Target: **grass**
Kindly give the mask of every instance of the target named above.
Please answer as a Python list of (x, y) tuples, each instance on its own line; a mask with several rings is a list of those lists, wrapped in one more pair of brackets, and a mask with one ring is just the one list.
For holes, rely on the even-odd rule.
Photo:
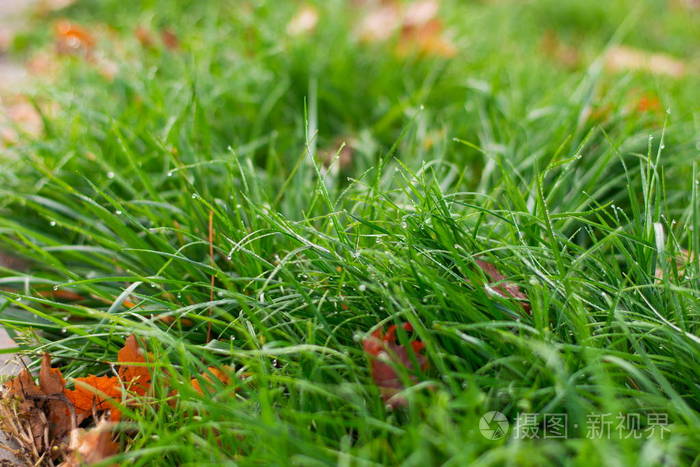
[[(391, 44), (360, 44), (352, 38), (353, 8), (341, 1), (318, 2), (322, 20), (314, 35), (291, 38), (283, 31), (298, 4), (290, 1), (219, 2), (145, 1), (138, 10), (112, 0), (78, 3), (60, 14), (102, 33), (98, 48), (121, 65), (112, 81), (83, 60), (65, 57), (59, 78), (35, 92), (36, 106), (55, 101), (59, 110), (45, 117), (45, 134), (5, 150), (0, 173), (0, 246), (31, 261), (29, 272), (0, 269), (0, 323), (12, 330), (30, 355), (49, 351), (68, 377), (107, 373), (126, 336), (135, 333), (148, 345), (156, 381), (147, 405), (129, 409), (121, 430), (128, 447), (116, 460), (136, 465), (376, 465), (698, 465), (700, 438), (700, 334), (697, 255), (686, 263), (676, 261), (682, 250), (697, 251), (700, 240), (700, 203), (697, 186), (698, 89), (693, 75), (678, 79), (641, 73), (607, 74), (601, 66), (604, 48), (618, 43), (672, 54), (697, 64), (697, 15), (659, 2), (443, 2), (442, 16), (460, 51), (455, 58), (396, 56)], [(408, 408), (388, 411), (371, 377), (360, 340), (376, 326), (410, 322), (425, 345), (431, 368), (407, 393)], [(568, 414), (568, 440), (486, 439), (479, 431), (479, 419), (489, 410), (502, 411), (512, 423), (520, 413)], [(489, 293), (476, 258), (488, 260), (528, 295), (533, 310), (526, 314), (518, 302)], [(668, 414), (665, 436), (617, 436), (617, 414), (638, 414)], [(188, 382), (210, 366), (230, 365), (250, 378), (200, 395)], [(571, 70), (541, 51), (541, 35), (548, 28), (577, 47), (583, 60)], [(181, 50), (142, 47), (132, 32), (137, 25), (176, 30)], [(48, 18), (37, 18), (35, 28), (15, 41), (15, 53), (27, 56), (50, 43)], [(611, 414), (611, 439), (588, 437), (591, 414)], [(341, 141), (352, 147), (351, 167), (324, 166), (319, 153), (341, 154)], [(660, 112), (634, 111), (639, 95), (659, 96)], [(84, 300), (68, 303), (37, 292), (49, 290), (77, 292)], [(165, 403), (173, 387), (179, 392), (175, 408)]]

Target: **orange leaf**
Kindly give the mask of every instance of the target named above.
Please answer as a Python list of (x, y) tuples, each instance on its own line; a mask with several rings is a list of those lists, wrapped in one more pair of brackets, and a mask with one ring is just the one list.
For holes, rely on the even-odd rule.
[(135, 336), (132, 335), (127, 338), (124, 347), (118, 352), (118, 362), (121, 364), (118, 371), (119, 377), (128, 389), (142, 396), (147, 392), (150, 386), (151, 376), (149, 369), (142, 365), (127, 365), (127, 363), (134, 363), (145, 364), (146, 362), (142, 351), (137, 344)]
[[(225, 372), (215, 367), (208, 367), (208, 372), (201, 373), (201, 377), (205, 382), (206, 386), (205, 387), (206, 390), (211, 391), (215, 387), (211, 377), (209, 373), (213, 374), (213, 375), (221, 384), (226, 385), (230, 384), (230, 377), (228, 376), (228, 372), (232, 371), (232, 368), (226, 366), (222, 368), (227, 371)], [(198, 393), (202, 394), (204, 393), (201, 387), (199, 379), (194, 378), (190, 380), (192, 386)]]
[(119, 413), (112, 401), (121, 399), (121, 392), (119, 381), (116, 377), (99, 376), (92, 375), (82, 378), (76, 378), (76, 388), (73, 390), (66, 390), (65, 395), (75, 408), (78, 425), (86, 418), (95, 413), (111, 409)]
[(56, 49), (58, 53), (67, 54), (78, 54), (89, 55), (96, 42), (93, 36), (84, 28), (78, 25), (62, 19), (55, 24)]

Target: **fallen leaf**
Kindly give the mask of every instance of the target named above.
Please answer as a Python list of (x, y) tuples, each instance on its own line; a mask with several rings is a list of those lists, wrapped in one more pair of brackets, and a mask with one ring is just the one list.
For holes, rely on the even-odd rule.
[(180, 48), (180, 42), (178, 37), (175, 32), (170, 29), (166, 28), (166, 29), (161, 30), (161, 39), (166, 48), (170, 50), (176, 50)]
[(303, 4), (298, 9), (288, 24), (287, 23), (286, 32), (291, 36), (297, 36), (310, 33), (315, 30), (319, 20), (319, 14), (317, 9), (311, 4)]
[(540, 44), (540, 48), (543, 54), (557, 63), (567, 68), (572, 69), (577, 67), (580, 65), (581, 59), (578, 49), (563, 42), (554, 30), (547, 30), (543, 35)]
[(229, 375), (234, 370), (230, 367), (225, 366), (221, 369), (214, 367), (208, 367), (207, 372), (203, 372), (199, 379), (195, 378), (191, 379), (191, 385), (199, 394), (205, 394), (200, 384), (200, 378), (205, 386), (205, 391), (210, 392), (215, 389), (215, 383), (211, 376), (213, 375), (217, 382), (224, 385), (229, 385), (231, 381)]
[(72, 430), (70, 436), (69, 453), (63, 462), (59, 467), (76, 467), (94, 464), (102, 461), (119, 453), (119, 445), (113, 441), (113, 437), (112, 424), (104, 420), (100, 420), (95, 427), (89, 430), (79, 429)]
[(323, 165), (327, 168), (332, 166), (337, 160), (337, 166), (340, 171), (344, 171), (352, 166), (354, 151), (352, 144), (346, 142), (346, 140), (342, 138), (337, 138), (332, 145), (318, 151), (318, 156)]
[(397, 55), (402, 56), (414, 54), (433, 56), (452, 57), (457, 53), (456, 47), (444, 34), (442, 21), (437, 17), (439, 9), (439, 4), (437, 0), (419, 0), (404, 4), (396, 2), (382, 2), (369, 8), (356, 29), (356, 36), (363, 41), (370, 42), (385, 41), (399, 33), (396, 48)]
[(48, 354), (43, 354), (39, 375), (39, 386), (44, 395), (50, 398), (46, 402), (45, 410), (49, 423), (49, 430), (51, 439), (56, 440), (61, 440), (68, 432), (72, 426), (72, 422), (67, 404), (67, 400), (64, 394), (65, 386), (65, 381), (59, 369), (51, 368), (51, 362)]
[(113, 377), (89, 375), (88, 377), (75, 378), (75, 389), (65, 391), (65, 395), (74, 406), (78, 425), (84, 420), (89, 417), (100, 412), (111, 410), (115, 412), (115, 419), (120, 417), (119, 411), (114, 402), (121, 399), (122, 394), (118, 377)]
[(29, 263), (25, 260), (21, 258), (2, 251), (0, 251), (0, 268), (5, 268), (18, 271), (26, 271), (29, 267)]
[(635, 108), (638, 113), (655, 112), (661, 112), (661, 103), (658, 97), (649, 94), (645, 94), (640, 97), (637, 102)]
[(64, 394), (64, 381), (60, 370), (51, 368), (49, 355), (44, 354), (39, 374), (39, 386), (27, 369), (22, 370), (19, 375), (5, 384), (0, 405), (0, 424), (3, 431), (8, 434), (24, 447), (26, 452), (33, 453), (35, 458), (39, 459), (46, 454), (54, 459), (61, 454), (58, 447), (73, 424), (70, 416), (69, 403)]
[[(669, 259), (669, 271), (674, 267), (673, 262), (675, 262), (675, 267), (678, 273), (678, 277), (682, 280), (685, 276), (687, 266), (694, 261), (694, 256), (692, 252), (684, 249), (681, 249), (679, 253), (674, 257)], [(663, 280), (664, 276), (664, 271), (663, 267), (659, 265), (655, 270), (655, 278), (659, 280)]]
[[(127, 338), (124, 346), (118, 353), (118, 361), (120, 365), (118, 372), (120, 378), (125, 385), (126, 389), (134, 392), (142, 396), (146, 393), (150, 386), (151, 380), (151, 375), (149, 369), (144, 365), (146, 362), (142, 349), (138, 346), (135, 336), (132, 335)], [(129, 365), (129, 363), (138, 363), (143, 365)]]
[(86, 29), (81, 26), (66, 20), (61, 20), (56, 22), (54, 26), (56, 51), (60, 54), (90, 56), (96, 43), (95, 39)]
[(616, 46), (609, 49), (605, 55), (605, 67), (611, 72), (641, 71), (653, 74), (661, 75), (665, 75), (677, 78), (684, 76), (687, 71), (686, 64), (678, 59), (666, 54), (654, 53), (625, 46)]
[(0, 136), (4, 145), (13, 145), (18, 143), (21, 136), (27, 136), (33, 138), (40, 136), (43, 132), (44, 128), (43, 121), (40, 114), (30, 100), (24, 96), (18, 95), (19, 96), (6, 97), (0, 100)]
[(155, 42), (152, 32), (144, 26), (139, 26), (135, 29), (134, 34), (135, 36), (142, 46), (146, 48), (150, 48), (154, 46)]
[(360, 40), (368, 42), (374, 42), (387, 40), (397, 32), (401, 25), (401, 11), (397, 4), (391, 3), (372, 8), (364, 16), (358, 25), (355, 34)]
[[(391, 325), (385, 334), (381, 328), (376, 330), (367, 338), (363, 342), (364, 351), (370, 356), (371, 376), (379, 388), (383, 399), (390, 408), (407, 405), (407, 400), (398, 394), (404, 389), (403, 381), (397, 371), (397, 367), (402, 367), (412, 373), (409, 378), (415, 382), (415, 370), (411, 352), (415, 359), (421, 372), (428, 369), (429, 363), (426, 357), (421, 353), (425, 346), (422, 342), (416, 340), (410, 341), (411, 354), (406, 347), (397, 343), (396, 333), (397, 325)], [(410, 323), (405, 323), (401, 326), (405, 332), (410, 333), (414, 330)]]
[(524, 294), (518, 285), (514, 283), (505, 280), (506, 278), (493, 264), (477, 259), (475, 261), (479, 267), (495, 286), (489, 288), (505, 298), (514, 298), (518, 300), (521, 307), (529, 313), (531, 308), (526, 294)]
[(400, 56), (412, 53), (416, 53), (429, 56), (437, 56), (445, 58), (450, 58), (455, 56), (457, 52), (456, 46), (448, 39), (443, 34), (443, 27), (442, 22), (438, 19), (433, 19), (425, 23), (413, 25), (406, 25), (402, 30), (400, 39), (397, 45), (397, 52)]

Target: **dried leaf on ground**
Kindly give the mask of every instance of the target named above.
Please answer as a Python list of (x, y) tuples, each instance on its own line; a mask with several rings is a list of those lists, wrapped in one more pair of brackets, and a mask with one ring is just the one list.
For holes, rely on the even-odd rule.
[(70, 436), (69, 453), (59, 467), (77, 467), (97, 463), (102, 461), (119, 453), (119, 445), (113, 439), (112, 424), (104, 420), (100, 420), (95, 427), (89, 430), (79, 429), (72, 430)]
[(43, 354), (39, 375), (39, 385), (42, 392), (51, 399), (46, 400), (45, 410), (49, 423), (50, 438), (54, 440), (61, 440), (72, 427), (72, 421), (64, 394), (65, 386), (65, 381), (59, 369), (51, 368), (50, 358), (48, 354)]
[(316, 29), (319, 19), (319, 14), (317, 8), (310, 4), (303, 4), (298, 9), (288, 24), (287, 23), (286, 32), (291, 36), (297, 36), (310, 33)]
[(419, 0), (404, 4), (393, 2), (382, 2), (369, 7), (356, 28), (356, 35), (361, 41), (372, 42), (384, 41), (398, 34), (398, 40), (396, 46), (396, 52), (399, 56), (403, 56), (415, 53), (430, 56), (453, 57), (457, 52), (456, 46), (445, 36), (443, 24), (437, 16), (439, 9), (439, 2), (435, 0)]
[(35, 383), (34, 379), (27, 369), (22, 370), (19, 375), (5, 384), (0, 402), (0, 428), (21, 444), (25, 452), (38, 459), (47, 454), (54, 458), (60, 454), (59, 446), (69, 429), (73, 426), (67, 400), (63, 393), (64, 382), (60, 370), (50, 368), (49, 356), (44, 354), (39, 375), (39, 386)]
[(581, 62), (581, 57), (578, 49), (575, 47), (564, 42), (554, 30), (548, 30), (543, 35), (540, 44), (540, 49), (545, 56), (566, 68), (572, 69), (578, 67)]
[(0, 147), (12, 145), (19, 143), (21, 136), (28, 136), (32, 138), (40, 136), (43, 132), (44, 128), (42, 118), (36, 108), (27, 97), (18, 95), (0, 99)]
[[(146, 362), (142, 349), (138, 346), (135, 336), (132, 335), (127, 338), (124, 347), (118, 352), (118, 361), (120, 365), (118, 372), (119, 376), (127, 389), (143, 396), (149, 388), (151, 383), (151, 374), (148, 368), (144, 365)], [(129, 365), (129, 363), (137, 363), (141, 365)]]
[(337, 167), (341, 172), (351, 167), (353, 162), (354, 150), (352, 143), (347, 143), (345, 138), (338, 138), (333, 143), (333, 144), (318, 151), (318, 156), (323, 165), (327, 168), (332, 166), (337, 160)]
[[(670, 272), (675, 268), (678, 274), (678, 279), (683, 279), (685, 276), (687, 267), (694, 261), (694, 254), (690, 251), (683, 249), (681, 249), (679, 253), (675, 257), (668, 259), (668, 268)], [(660, 264), (655, 270), (655, 278), (659, 280), (664, 280), (664, 269)]]
[[(220, 369), (215, 367), (209, 367), (206, 372), (203, 372), (200, 379), (196, 378), (191, 379), (191, 385), (198, 393), (203, 394), (205, 390), (208, 393), (212, 392), (216, 387), (217, 384), (229, 385), (231, 381), (229, 374), (233, 373), (233, 368), (225, 366)], [(200, 381), (204, 384), (204, 391), (200, 382)], [(212, 374), (215, 379), (212, 379)]]
[(155, 40), (152, 33), (149, 29), (144, 26), (138, 26), (134, 31), (134, 35), (143, 47), (148, 48), (152, 48), (155, 44)]
[[(407, 405), (407, 400), (399, 394), (404, 388), (403, 380), (396, 368), (403, 368), (409, 372), (409, 378), (415, 382), (416, 378), (416, 370), (424, 371), (428, 369), (429, 365), (428, 359), (421, 353), (425, 346), (421, 341), (415, 340), (410, 342), (410, 350), (397, 342), (397, 325), (391, 325), (385, 334), (381, 328), (376, 330), (367, 338), (363, 342), (364, 351), (371, 357), (371, 376), (379, 388), (383, 399), (390, 408)], [(412, 333), (413, 329), (410, 323), (404, 323), (401, 327), (407, 333)], [(414, 368), (414, 361), (418, 364), (418, 368)]]
[(75, 55), (81, 55), (85, 57), (90, 57), (93, 51), (96, 41), (93, 35), (85, 28), (79, 25), (66, 20), (60, 20), (55, 23), (54, 28), (55, 42), (56, 52), (60, 54)]
[(166, 48), (170, 50), (178, 50), (180, 47), (180, 42), (179, 38), (175, 32), (170, 29), (166, 28), (161, 31), (161, 39)]
[(617, 46), (609, 49), (605, 55), (605, 67), (611, 72), (640, 71), (660, 75), (665, 75), (677, 78), (684, 76), (687, 72), (687, 67), (685, 63), (678, 59), (669, 55), (660, 53), (654, 53), (625, 46)]
[(117, 377), (113, 377), (89, 375), (87, 377), (75, 378), (75, 389), (65, 391), (65, 395), (74, 406), (78, 425), (83, 422), (82, 421), (91, 416), (107, 410), (112, 410), (114, 418), (119, 419), (120, 415), (119, 411), (114, 402), (120, 400), (122, 395), (121, 388)]
[(387, 40), (394, 35), (401, 25), (401, 11), (398, 5), (392, 3), (372, 7), (363, 17), (356, 28), (356, 35), (362, 40), (368, 42), (374, 42)]
[(489, 285), (489, 289), (493, 290), (500, 295), (506, 298), (514, 298), (518, 300), (520, 305), (525, 311), (530, 312), (530, 306), (527, 295), (523, 293), (519, 286), (512, 282), (506, 281), (506, 277), (492, 264), (482, 260), (476, 259), (475, 261), (479, 267), (493, 284), (493, 286)]

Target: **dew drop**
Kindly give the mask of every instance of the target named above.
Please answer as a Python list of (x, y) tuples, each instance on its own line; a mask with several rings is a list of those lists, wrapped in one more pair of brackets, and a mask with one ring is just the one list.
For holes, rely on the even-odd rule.
[(366, 289), (367, 288), (365, 284), (360, 284), (362, 285), (359, 285), (358, 289), (362, 292), (364, 292)]
[(54, 285), (53, 288), (54, 291), (56, 291), (60, 288), (59, 287), (58, 285)]
[(57, 225), (56, 221), (52, 220), (51, 222), (50, 220), (50, 226), (52, 226), (52, 227)]
[(115, 173), (111, 171), (107, 173), (107, 178), (109, 179), (113, 179), (115, 177)]
[(115, 213), (117, 215), (122, 215), (122, 211), (120, 210), (116, 210)]
[(170, 172), (167, 172), (167, 177), (171, 177), (173, 176), (173, 172), (172, 171), (168, 171)]
[(193, 193), (191, 197), (192, 199), (196, 199), (200, 196), (196, 193)]

